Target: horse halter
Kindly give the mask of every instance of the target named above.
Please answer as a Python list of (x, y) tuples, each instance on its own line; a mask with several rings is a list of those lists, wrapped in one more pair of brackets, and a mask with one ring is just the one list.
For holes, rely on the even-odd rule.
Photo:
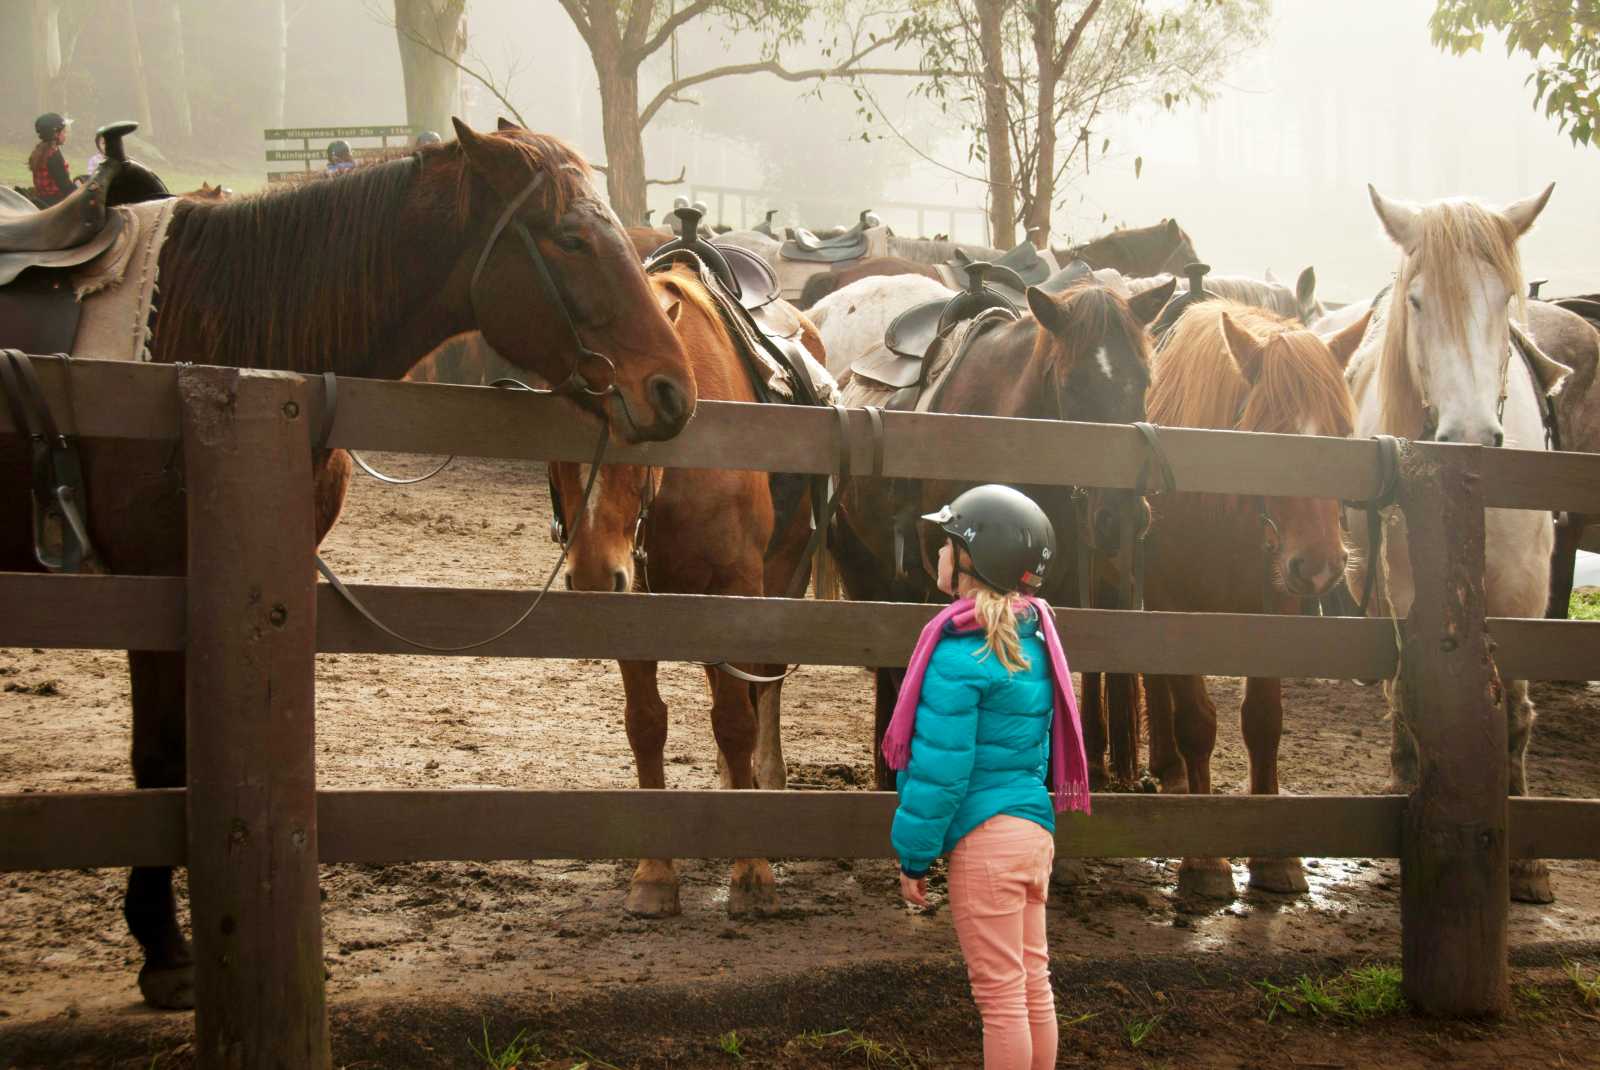
[[(591, 349), (583, 343), (571, 308), (555, 281), (549, 265), (527, 227), (516, 214), (548, 177), (541, 173), (534, 176), (523, 190), (506, 205), (493, 227), (474, 268), (469, 287), (469, 296), (477, 316), (477, 290), (488, 260), (503, 235), (509, 230), (519, 238), (533, 266), (541, 295), (557, 309), (576, 356), (566, 379), (552, 387), (550, 393), (560, 396), (600, 398), (617, 393), (615, 363), (608, 357)], [(585, 363), (604, 364), (603, 386), (597, 387), (584, 370)]]

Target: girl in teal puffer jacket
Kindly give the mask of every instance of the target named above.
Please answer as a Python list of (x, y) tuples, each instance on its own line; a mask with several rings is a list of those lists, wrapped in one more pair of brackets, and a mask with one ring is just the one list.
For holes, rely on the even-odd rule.
[(1039, 1070), (1056, 1065), (1057, 1025), (1049, 978), (1044, 909), (1054, 852), (1055, 811), (1089, 809), (1087, 767), (1071, 679), (1047, 604), (1019, 592), (1038, 588), (1053, 554), (1054, 534), (1042, 510), (1023, 494), (1008, 487), (989, 485), (972, 489), (929, 517), (950, 536), (939, 554), (939, 587), (958, 599), (925, 628), (910, 665), (883, 748), (890, 767), (901, 769), (891, 840), (901, 862), (901, 893), (908, 902), (926, 905), (926, 874), (936, 856), (948, 853), (951, 912), (984, 1023), (985, 1070)]

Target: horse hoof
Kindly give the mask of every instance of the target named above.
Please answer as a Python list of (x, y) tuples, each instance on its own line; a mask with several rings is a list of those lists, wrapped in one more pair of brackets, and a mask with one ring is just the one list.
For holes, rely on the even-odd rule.
[(741, 918), (764, 917), (776, 914), (780, 907), (774, 878), (769, 867), (752, 867), (748, 871), (735, 875), (730, 884), (728, 911), (730, 917)]
[(1231, 867), (1225, 859), (1185, 859), (1181, 864), (1178, 875), (1178, 894), (1180, 898), (1194, 898), (1228, 900), (1233, 899), (1236, 894)]
[(679, 889), (677, 882), (638, 881), (631, 884), (624, 903), (624, 909), (629, 915), (646, 918), (662, 918), (678, 916), (681, 912)]
[(1521, 859), (1512, 861), (1510, 873), (1511, 900), (1518, 902), (1544, 904), (1552, 903), (1555, 898), (1551, 884), (1548, 867), (1543, 861), (1534, 859)]
[(139, 989), (146, 1003), (155, 1008), (167, 1010), (191, 1010), (195, 1007), (194, 984), (194, 968), (192, 964), (175, 966), (155, 967), (147, 965), (142, 968), (138, 977)]
[(786, 790), (786, 767), (780, 764), (771, 767), (763, 765), (755, 774), (754, 778), (755, 788), (762, 790)]
[(1295, 895), (1309, 892), (1309, 885), (1299, 858), (1252, 858), (1249, 864), (1249, 887), (1274, 893)]

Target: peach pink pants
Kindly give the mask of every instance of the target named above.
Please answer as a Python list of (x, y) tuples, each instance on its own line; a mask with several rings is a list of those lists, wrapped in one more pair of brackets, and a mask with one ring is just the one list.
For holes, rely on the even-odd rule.
[(1058, 1036), (1045, 930), (1045, 907), (1054, 854), (1052, 835), (1037, 823), (1000, 814), (977, 827), (959, 842), (950, 854), (949, 889), (952, 917), (968, 968), (973, 995), (983, 1017), (984, 1070), (1046, 1070), (1056, 1065)]

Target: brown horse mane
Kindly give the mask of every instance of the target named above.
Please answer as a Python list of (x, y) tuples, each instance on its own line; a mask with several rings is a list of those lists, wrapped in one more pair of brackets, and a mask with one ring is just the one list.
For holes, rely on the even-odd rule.
[[(337, 370), (345, 374), (372, 374), (382, 332), (398, 325), (409, 313), (419, 261), (444, 250), (418, 250), (419, 239), (441, 234), (458, 243), (473, 221), (487, 218), (506, 202), (467, 166), (460, 146), (450, 143), (331, 178), (222, 201), (185, 200), (177, 206), (162, 254), (154, 345), (157, 359), (300, 371)], [(577, 152), (558, 139), (519, 130), (479, 136), (513, 149), (526, 163), (528, 177), (541, 172), (548, 178), (530, 202), (538, 219), (558, 219), (574, 201), (593, 196), (588, 166)]]
[[(1155, 368), (1146, 406), (1151, 421), (1162, 425), (1297, 434), (1313, 424), (1321, 435), (1348, 436), (1354, 427), (1355, 409), (1337, 362), (1321, 339), (1286, 319), (1262, 309), (1219, 299), (1194, 305), (1180, 317)], [(1262, 368), (1253, 388), (1243, 377), (1226, 343), (1222, 326), (1223, 313), (1264, 345)]]

